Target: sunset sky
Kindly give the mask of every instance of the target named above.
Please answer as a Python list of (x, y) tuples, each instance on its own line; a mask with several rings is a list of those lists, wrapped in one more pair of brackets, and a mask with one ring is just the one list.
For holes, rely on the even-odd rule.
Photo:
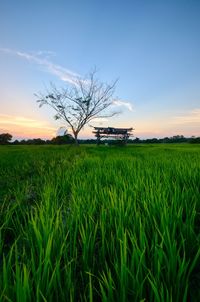
[[(200, 0), (174, 0), (170, 1), (154, 0), (126, 1), (110, 0), (72, 1), (65, 0), (22, 1), (7, 0), (0, 2), (0, 133), (7, 132), (11, 133), (15, 139), (30, 138), (51, 138), (56, 135), (57, 129), (65, 124), (53, 119), (54, 112), (46, 107), (39, 108), (34, 93), (45, 90), (52, 81), (59, 87), (69, 85), (72, 79), (77, 76), (83, 76), (97, 66), (99, 79), (108, 83), (119, 77), (114, 98), (119, 101), (115, 108), (122, 110), (121, 114), (108, 120), (96, 121), (90, 124), (98, 126), (129, 127), (135, 128), (134, 135), (140, 138), (162, 137), (176, 135), (193, 136), (200, 136)], [(91, 128), (86, 126), (79, 136), (83, 138), (93, 137)]]

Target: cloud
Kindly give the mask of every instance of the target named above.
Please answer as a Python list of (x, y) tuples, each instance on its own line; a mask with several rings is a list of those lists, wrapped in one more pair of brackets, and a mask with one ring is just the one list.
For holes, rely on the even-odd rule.
[(33, 55), (44, 56), (49, 58), (50, 57), (55, 57), (56, 55), (56, 53), (52, 51), (47, 51), (49, 50), (45, 51), (43, 50), (39, 50), (35, 52), (32, 52)]
[(108, 118), (102, 117), (96, 117), (98, 118), (94, 118), (92, 122), (107, 122), (108, 120)]
[(129, 111), (133, 111), (133, 107), (131, 103), (126, 101), (118, 100), (114, 100), (113, 103), (114, 106), (125, 106)]
[(8, 132), (15, 136), (28, 137), (52, 137), (55, 135), (56, 129), (47, 124), (45, 121), (42, 121), (22, 116), (18, 116), (6, 115), (0, 114), (0, 128), (1, 132)]
[(49, 59), (50, 55), (51, 56), (56, 54), (50, 51), (41, 51), (41, 50), (37, 52), (23, 52), (10, 49), (6, 48), (0, 48), (0, 52), (6, 53), (7, 54), (14, 55), (34, 63), (41, 66), (45, 67), (46, 71), (56, 76), (61, 80), (67, 82), (71, 84), (76, 84), (77, 79), (81, 77), (78, 74), (71, 71), (59, 65), (52, 63)]
[(192, 125), (200, 125), (200, 108), (196, 108), (182, 115), (176, 116), (171, 119), (172, 124), (181, 125), (187, 125), (185, 124)]

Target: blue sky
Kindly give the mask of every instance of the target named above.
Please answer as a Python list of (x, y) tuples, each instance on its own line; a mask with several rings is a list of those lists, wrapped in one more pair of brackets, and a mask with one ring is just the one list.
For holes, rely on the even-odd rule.
[[(135, 128), (135, 137), (160, 137), (181, 134), (188, 136), (200, 136), (200, 1), (195, 0), (167, 1), (94, 1), (52, 1), (14, 1), (8, 0), (0, 2), (0, 104), (0, 132), (10, 132), (15, 137), (51, 137), (55, 135), (57, 129), (65, 124), (53, 121), (53, 112), (47, 108), (39, 109), (34, 96), (35, 92), (44, 91), (44, 87), (53, 82), (60, 87), (66, 85), (74, 74), (84, 75), (95, 66), (99, 69), (98, 76), (102, 81), (109, 82), (119, 77), (115, 95), (124, 105), (119, 106), (122, 114), (107, 121), (96, 122), (94, 125), (131, 127)], [(86, 127), (79, 137), (92, 137), (91, 128)]]

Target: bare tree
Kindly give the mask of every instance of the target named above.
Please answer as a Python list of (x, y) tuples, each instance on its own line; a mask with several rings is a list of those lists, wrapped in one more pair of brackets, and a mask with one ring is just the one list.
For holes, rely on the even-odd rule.
[(61, 119), (71, 128), (76, 144), (78, 144), (78, 135), (82, 128), (92, 120), (96, 118), (107, 117), (111, 117), (119, 112), (105, 112), (113, 103), (113, 96), (117, 80), (111, 84), (107, 84), (99, 81), (96, 76), (96, 70), (94, 70), (84, 79), (78, 78), (77, 77), (69, 87), (65, 88), (58, 89), (52, 83), (50, 90), (46, 91), (46, 94), (40, 93), (36, 95), (38, 99), (37, 102), (39, 102), (40, 106), (47, 105), (53, 108), (56, 112), (54, 117), (56, 120)]

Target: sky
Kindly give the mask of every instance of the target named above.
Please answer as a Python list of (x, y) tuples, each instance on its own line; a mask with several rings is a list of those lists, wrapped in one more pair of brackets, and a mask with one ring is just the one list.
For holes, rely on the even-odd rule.
[[(93, 121), (92, 125), (105, 127), (109, 126), (118, 127), (134, 127), (134, 137), (144, 138), (163, 137), (176, 135), (193, 136), (200, 136), (200, 0), (194, 0), (158, 0), (126, 0), (122, 1), (114, 0), (72, 0), (45, 0), (41, 1), (8, 0), (0, 2), (0, 133), (10, 132), (14, 139), (33, 138), (51, 138), (55, 136), (59, 127), (67, 126), (63, 122), (54, 120), (54, 111), (46, 106), (39, 108), (34, 93), (45, 92), (52, 82), (58, 87), (67, 87), (77, 75), (83, 77), (95, 67), (98, 71), (98, 78), (103, 82), (109, 83), (118, 78), (114, 98), (119, 101), (113, 106), (122, 113), (112, 118)], [(92, 127), (85, 126), (79, 138), (93, 138)]]

